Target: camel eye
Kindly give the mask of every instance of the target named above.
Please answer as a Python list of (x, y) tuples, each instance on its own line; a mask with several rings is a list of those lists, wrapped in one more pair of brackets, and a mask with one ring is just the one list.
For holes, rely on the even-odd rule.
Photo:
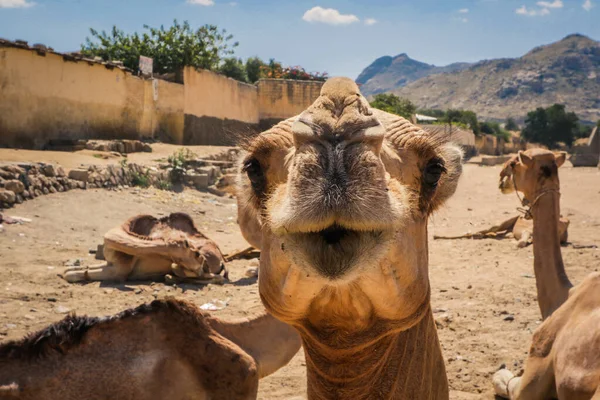
[(424, 183), (432, 187), (436, 187), (440, 179), (442, 174), (446, 172), (446, 169), (442, 160), (438, 158), (433, 158), (435, 159), (430, 160), (425, 168), (423, 173), (423, 177)]
[(258, 193), (262, 193), (265, 188), (265, 179), (262, 168), (258, 160), (253, 157), (245, 162), (242, 169), (247, 175), (251, 183), (253, 189)]

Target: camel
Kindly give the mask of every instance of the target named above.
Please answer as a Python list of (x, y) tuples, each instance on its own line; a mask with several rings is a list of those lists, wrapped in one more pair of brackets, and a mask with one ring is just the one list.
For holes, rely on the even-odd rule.
[(508, 162), (501, 179), (500, 189), (505, 193), (520, 191), (528, 201), (533, 218), (534, 268), (540, 309), (544, 321), (534, 333), (528, 359), (522, 377), (516, 377), (506, 369), (502, 369), (494, 375), (493, 382), (496, 393), (501, 397), (520, 400), (553, 399), (600, 399), (600, 273), (592, 273), (578, 285), (573, 287), (564, 269), (557, 226), (560, 213), (560, 190), (558, 169), (566, 160), (566, 152), (555, 153), (540, 149), (532, 149), (520, 153)]
[[(332, 78), (325, 83), (317, 100), (300, 115), (284, 121), (255, 137), (244, 146), (238, 195), (242, 208), (261, 225), (261, 252), (258, 284), (262, 302), (273, 316), (297, 329), (301, 337), (306, 359), (309, 399), (448, 399), (449, 393), (445, 367), (430, 303), (428, 266), (427, 220), (455, 191), (462, 169), (462, 152), (458, 147), (430, 135), (401, 117), (372, 109), (353, 81), (347, 78)], [(240, 224), (242, 231), (249, 225)]]
[(172, 299), (154, 301), (109, 317), (99, 318), (71, 315), (56, 323), (19, 341), (6, 342), (0, 345), (0, 399), (43, 400), (108, 399), (182, 400), (203, 399), (256, 399), (259, 380), (287, 364), (300, 348), (301, 342), (295, 330), (266, 313), (250, 320), (222, 321), (198, 310), (193, 304)]
[[(530, 216), (526, 214), (525, 216), (516, 216), (491, 227), (474, 233), (469, 233), (456, 236), (450, 236), (434, 235), (434, 239), (470, 239), (497, 238), (501, 238), (511, 233), (517, 241), (517, 248), (523, 248), (532, 243), (533, 222)], [(568, 238), (568, 228), (570, 221), (566, 218), (561, 217), (559, 220), (559, 235), (561, 244), (567, 244)]]
[(138, 215), (106, 233), (104, 239), (104, 256), (107, 262), (87, 268), (74, 267), (66, 269), (62, 277), (69, 282), (144, 280), (162, 279), (171, 273), (180, 278), (192, 281), (198, 278), (212, 279), (223, 271), (226, 280), (228, 273), (225, 267), (225, 261), (217, 244), (198, 231), (189, 215), (182, 213), (174, 213), (160, 219), (147, 215)]

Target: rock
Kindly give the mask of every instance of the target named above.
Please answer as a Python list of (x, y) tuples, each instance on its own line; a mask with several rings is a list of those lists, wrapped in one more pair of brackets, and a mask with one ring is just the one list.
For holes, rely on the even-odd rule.
[(514, 321), (514, 319), (515, 319), (513, 315), (507, 315), (504, 319), (504, 321)]
[(220, 188), (227, 187), (235, 185), (237, 177), (237, 174), (229, 174), (222, 176), (219, 180), (216, 187)]
[(21, 195), (24, 199), (29, 199), (31, 196), (29, 191), (25, 190)]
[(95, 259), (100, 260), (105, 260), (103, 249), (104, 249), (104, 245), (103, 244), (99, 244), (97, 247), (97, 249), (95, 252)]
[(42, 192), (45, 195), (49, 194), (50, 192), (48, 188), (47, 187), (43, 187)]
[(189, 179), (197, 190), (205, 190), (208, 188), (209, 184), (209, 175), (207, 174), (193, 174), (188, 176)]
[(41, 167), (41, 170), (44, 175), (48, 177), (56, 177), (57, 175), (56, 170), (54, 166), (50, 164), (49, 164)]
[(36, 197), (40, 196), (44, 194), (42, 191), (43, 190), (37, 189), (34, 190), (35, 197)]
[(54, 310), (55, 312), (61, 314), (65, 314), (70, 312), (70, 309), (64, 306), (60, 305), (58, 305)]
[(16, 200), (16, 194), (12, 191), (5, 188), (0, 188), (0, 202), (10, 204), (14, 204)]
[(66, 175), (64, 169), (60, 166), (59, 165), (56, 169), (56, 175), (59, 177), (65, 177)]
[(19, 194), (23, 192), (25, 190), (25, 186), (24, 185), (21, 181), (17, 180), (10, 180), (5, 182), (4, 187), (7, 190), (14, 192), (15, 194)]
[(23, 203), (24, 199), (23, 198), (20, 194), (17, 194), (15, 200), (16, 203), (19, 204)]
[(56, 193), (57, 191), (55, 187), (54, 186), (50, 186), (48, 190), (49, 190), (50, 193)]
[(142, 146), (142, 151), (145, 152), (152, 152), (152, 148), (149, 144), (145, 143)]

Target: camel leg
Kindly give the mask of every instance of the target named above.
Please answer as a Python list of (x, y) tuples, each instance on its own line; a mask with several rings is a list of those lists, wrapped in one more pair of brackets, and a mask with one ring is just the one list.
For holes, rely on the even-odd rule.
[(532, 236), (530, 231), (526, 230), (522, 232), (521, 237), (518, 242), (517, 245), (518, 248), (523, 248), (529, 245), (531, 241)]
[(112, 255), (111, 260), (104, 263), (81, 270), (69, 270), (65, 271), (63, 278), (70, 283), (86, 281), (125, 281), (133, 270), (138, 260), (137, 257), (118, 252), (114, 252)]
[(515, 224), (519, 217), (517, 216), (509, 219), (497, 225), (495, 225), (490, 228), (476, 232), (476, 233), (462, 235), (456, 236), (440, 236), (434, 235), (434, 239), (452, 239), (473, 238), (477, 239), (487, 237), (485, 236), (496, 234), (505, 233), (512, 230)]
[(497, 395), (504, 398), (514, 400), (545, 400), (555, 392), (554, 387), (554, 376), (550, 361), (546, 359), (536, 358), (529, 358), (526, 364), (525, 371), (522, 377), (516, 377), (509, 371), (505, 369), (500, 370), (495, 373), (493, 379), (494, 388)]
[(194, 273), (194, 272), (182, 267), (178, 264), (174, 263), (171, 266), (172, 271), (177, 277), (184, 278), (199, 278), (198, 274)]

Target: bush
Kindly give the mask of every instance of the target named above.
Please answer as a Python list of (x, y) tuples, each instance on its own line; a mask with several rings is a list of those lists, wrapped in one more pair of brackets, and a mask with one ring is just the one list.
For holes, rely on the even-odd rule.
[(219, 72), (226, 76), (239, 81), (244, 82), (248, 82), (248, 78), (245, 66), (241, 59), (238, 59), (234, 57), (224, 59), (220, 67), (219, 68)]
[(213, 70), (217, 69), (223, 56), (233, 54), (233, 49), (238, 43), (231, 43), (232, 35), (227, 35), (226, 30), (219, 30), (215, 25), (204, 25), (194, 31), (186, 20), (182, 25), (175, 19), (173, 26), (167, 29), (162, 26), (158, 28), (154, 28), (144, 25), (145, 32), (141, 35), (137, 33), (128, 34), (114, 26), (110, 34), (104, 31), (100, 32), (90, 28), (92, 39), (86, 37), (86, 42), (81, 48), (81, 54), (91, 57), (98, 56), (105, 61), (122, 61), (127, 68), (137, 71), (139, 66), (139, 56), (152, 57), (154, 72), (159, 74), (172, 73), (180, 73), (185, 66)]
[(508, 118), (506, 121), (505, 125), (505, 129), (509, 131), (517, 131), (520, 129), (518, 125), (514, 119), (512, 118)]
[(411, 101), (407, 99), (401, 98), (393, 94), (378, 94), (370, 104), (374, 108), (375, 108), (394, 114), (399, 115), (405, 118), (410, 119), (416, 112), (416, 107)]
[(172, 184), (178, 184), (183, 183), (185, 176), (185, 168), (186, 162), (194, 158), (196, 158), (196, 154), (187, 149), (182, 148), (179, 151), (168, 157), (168, 162), (170, 169), (169, 175), (169, 179)]
[(493, 135), (499, 138), (503, 139), (507, 142), (509, 142), (511, 138), (510, 132), (502, 128), (498, 122), (481, 122), (480, 127), (481, 133)]

